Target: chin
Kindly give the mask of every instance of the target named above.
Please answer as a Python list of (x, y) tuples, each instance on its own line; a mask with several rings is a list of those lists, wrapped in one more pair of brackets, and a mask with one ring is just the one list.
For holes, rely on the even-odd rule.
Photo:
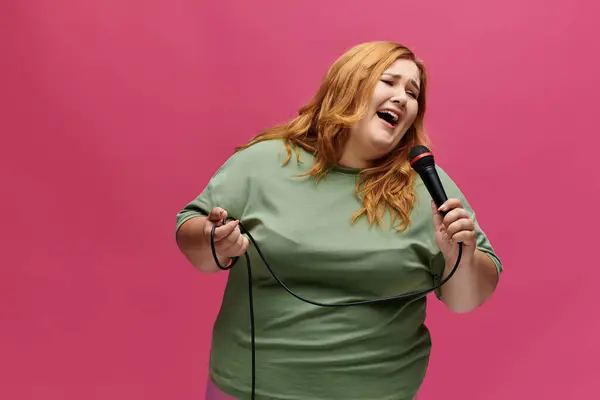
[(380, 157), (392, 151), (397, 145), (401, 141), (402, 135), (401, 133), (395, 134), (391, 136), (389, 132), (385, 132), (371, 138), (370, 143), (370, 147), (375, 151), (380, 154), (379, 158)]

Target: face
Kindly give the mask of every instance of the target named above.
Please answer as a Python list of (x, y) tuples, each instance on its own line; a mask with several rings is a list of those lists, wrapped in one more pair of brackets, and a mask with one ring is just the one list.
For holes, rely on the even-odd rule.
[(407, 131), (412, 125), (418, 113), (418, 104), (420, 73), (416, 64), (410, 60), (400, 59), (394, 62), (382, 75), (374, 90), (367, 113), (364, 118), (351, 129), (350, 136), (343, 153), (341, 164), (349, 167), (360, 168), (370, 167), (370, 161), (384, 156), (393, 150), (400, 142)]

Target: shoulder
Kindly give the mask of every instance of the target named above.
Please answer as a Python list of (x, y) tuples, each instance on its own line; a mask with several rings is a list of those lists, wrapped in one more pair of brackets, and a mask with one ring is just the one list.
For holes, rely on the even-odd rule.
[(235, 152), (220, 166), (212, 176), (211, 181), (215, 184), (223, 182), (231, 182), (239, 185), (243, 184), (248, 185), (251, 179), (254, 184), (263, 182), (264, 179), (273, 175), (280, 168), (287, 157), (287, 151), (283, 140), (274, 139), (256, 143), (250, 146)]
[(460, 199), (463, 203), (463, 205), (471, 211), (469, 204), (464, 192), (461, 188), (459, 182), (460, 178), (453, 177), (447, 170), (440, 166), (436, 165), (436, 169), (442, 185), (446, 193), (448, 198), (455, 198)]
[[(453, 192), (460, 191), (457, 184), (445, 169), (439, 165), (436, 164), (436, 171), (441, 183), (445, 190)], [(424, 183), (421, 178), (418, 174), (416, 174), (415, 183), (415, 187), (425, 189)]]
[(263, 166), (271, 166), (276, 163), (284, 160), (287, 153), (283, 140), (279, 139), (273, 139), (256, 143), (235, 153), (228, 159), (227, 163), (242, 168), (255, 168)]
[(244, 158), (259, 158), (276, 154), (286, 151), (285, 145), (283, 139), (271, 139), (269, 140), (265, 140), (254, 144), (234, 154)]
[(458, 190), (458, 187), (455, 181), (444, 168), (438, 165), (436, 165), (436, 169), (438, 173), (439, 178), (443, 185), (449, 189), (454, 189)]

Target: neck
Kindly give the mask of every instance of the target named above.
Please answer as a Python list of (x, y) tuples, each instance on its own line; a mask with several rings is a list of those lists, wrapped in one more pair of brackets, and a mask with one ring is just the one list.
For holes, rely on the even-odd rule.
[(341, 157), (338, 163), (342, 167), (358, 169), (363, 169), (368, 168), (372, 166), (373, 163), (358, 156), (358, 152), (352, 150), (350, 142), (345, 147)]
[(339, 161), (339, 165), (346, 168), (361, 169), (369, 168), (371, 165), (371, 163), (367, 161), (359, 159), (360, 158), (349, 156), (351, 155), (343, 155)]

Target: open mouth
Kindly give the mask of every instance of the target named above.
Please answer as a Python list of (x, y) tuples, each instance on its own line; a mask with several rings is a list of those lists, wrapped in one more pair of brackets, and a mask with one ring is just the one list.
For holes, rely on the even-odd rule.
[(386, 110), (382, 111), (377, 111), (377, 116), (382, 120), (391, 126), (394, 127), (398, 124), (399, 120), (399, 115), (396, 113), (392, 111)]

